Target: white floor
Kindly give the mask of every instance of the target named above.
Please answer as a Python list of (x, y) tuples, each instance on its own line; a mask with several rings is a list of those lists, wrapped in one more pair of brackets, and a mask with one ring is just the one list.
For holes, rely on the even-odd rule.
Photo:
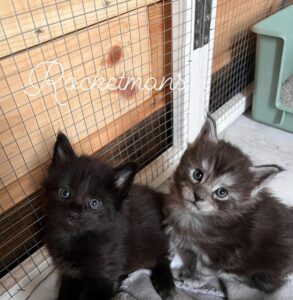
[[(240, 117), (224, 131), (223, 136), (224, 138), (237, 145), (246, 153), (251, 157), (255, 164), (278, 164), (287, 170), (278, 175), (269, 183), (275, 193), (286, 203), (293, 206), (293, 133), (286, 132), (278, 129), (255, 122), (247, 114)], [(56, 276), (55, 272), (50, 274), (50, 270), (46, 270), (42, 275), (25, 287), (24, 291), (19, 292), (13, 299), (16, 300), (52, 300), (53, 298), (56, 280)], [(45, 278), (46, 279), (37, 287), (38, 283)]]

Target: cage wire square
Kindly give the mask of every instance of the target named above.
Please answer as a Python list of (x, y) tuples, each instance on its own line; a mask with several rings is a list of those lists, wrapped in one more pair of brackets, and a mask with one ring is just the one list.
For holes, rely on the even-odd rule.
[[(9, 0), (1, 10), (0, 15), (1, 28), (0, 35), (0, 134), (1, 138), (0, 151), (1, 155), (0, 206), (1, 210), (0, 223), (0, 265), (1, 273), (0, 298), (9, 299), (45, 270), (53, 267), (43, 242), (44, 216), (42, 208), (44, 201), (40, 186), (49, 164), (57, 131), (61, 130), (68, 136), (76, 152), (99, 157), (115, 165), (131, 160), (138, 162), (141, 170), (136, 180), (147, 185), (173, 165), (185, 145), (189, 126), (182, 122), (188, 110), (188, 101), (190, 90), (190, 66), (187, 61), (192, 47), (191, 42), (192, 22), (186, 15), (191, 15), (192, 7), (186, 6), (185, 1), (129, 0), (89, 1)], [(158, 90), (140, 90), (135, 87), (125, 91), (89, 90), (90, 82), (86, 79), (98, 74), (106, 80), (119, 77), (123, 73), (130, 77), (146, 79), (152, 76), (160, 82), (164, 78), (172, 78), (173, 74), (181, 73), (185, 82), (185, 91), (172, 91), (167, 85)], [(84, 89), (63, 88), (73, 77), (77, 83), (83, 81)], [(172, 9), (173, 4), (178, 8)]]
[(255, 57), (256, 38), (255, 34), (251, 32), (251, 27), (258, 22), (263, 19), (288, 6), (293, 4), (292, 0), (256, 0), (240, 1), (218, 0), (213, 2), (213, 8), (214, 12), (212, 21), (214, 34), (209, 45), (209, 55), (208, 74), (210, 74), (206, 84), (206, 89), (207, 93), (206, 97), (209, 111), (217, 118), (219, 122), (223, 122), (229, 115), (233, 114), (241, 104), (241, 96), (237, 97), (238, 92), (248, 97), (253, 93), (252, 83), (254, 79)]

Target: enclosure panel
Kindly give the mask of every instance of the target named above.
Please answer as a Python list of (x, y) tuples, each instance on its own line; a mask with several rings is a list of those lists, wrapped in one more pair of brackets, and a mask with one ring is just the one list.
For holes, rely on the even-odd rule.
[(239, 48), (241, 42), (247, 30), (250, 30), (251, 26), (258, 20), (276, 11), (280, 6), (283, 0), (271, 0), (261, 1), (249, 0), (245, 1), (237, 0), (218, 0), (214, 50), (214, 63), (212, 72), (214, 73), (226, 65), (231, 63), (234, 57), (240, 53), (235, 53)]
[[(152, 112), (150, 116), (147, 115), (148, 107), (141, 108), (135, 112), (131, 110), (129, 117), (124, 119), (125, 125), (130, 127), (118, 138), (105, 145), (93, 155), (110, 162), (115, 166), (133, 159), (141, 169), (170, 147), (172, 141), (172, 137), (169, 122), (166, 122), (166, 115), (169, 110), (169, 106), (161, 105), (161, 109), (156, 106), (156, 111)], [(19, 203), (0, 216), (0, 227), (1, 237), (4, 242), (0, 244), (0, 277), (18, 264), (22, 257), (26, 257), (38, 249), (43, 245), (44, 213), (43, 207), (45, 202), (42, 193), (37, 192), (31, 197)], [(144, 120), (136, 124), (136, 120), (142, 116), (144, 113)], [(107, 136), (101, 136), (101, 138), (107, 140)], [(149, 106), (155, 106), (153, 101)], [(118, 129), (122, 124), (116, 124)], [(156, 105), (160, 104), (156, 101)]]
[[(7, 188), (1, 192), (10, 194), (16, 202), (35, 191), (42, 176), (43, 169), (42, 165), (48, 161), (55, 137), (56, 129), (65, 131), (78, 152), (85, 152), (91, 154), (129, 128), (130, 124), (124, 121), (130, 116), (121, 117), (128, 112), (135, 109), (132, 115), (139, 116), (133, 124), (138, 122), (155, 110), (163, 105), (163, 96), (158, 96), (159, 104), (152, 98), (152, 90), (142, 90), (138, 88), (139, 83), (132, 89), (113, 91), (93, 89), (89, 92), (87, 89), (91, 83), (82, 80), (86, 76), (94, 79), (96, 75), (100, 78), (116, 78), (125, 73), (127, 77), (142, 78), (144, 83), (152, 74), (151, 67), (151, 53), (149, 35), (148, 15), (146, 7), (118, 18), (114, 18), (106, 23), (102, 23), (68, 36), (63, 39), (58, 39), (49, 44), (45, 44), (26, 52), (1, 60), (2, 75), (1, 80), (1, 108), (3, 113), (0, 117), (2, 126), (1, 131), (2, 150), (1, 173), (2, 182)], [(64, 67), (64, 72), (58, 64), (40, 66), (32, 77), (33, 88), (29, 81), (31, 69), (44, 61), (50, 62), (56, 60)], [(68, 86), (71, 77), (76, 78), (78, 84), (84, 83), (84, 90), (64, 90), (64, 86)], [(6, 199), (8, 195), (2, 198), (1, 203), (3, 211), (14, 204)], [(122, 57), (117, 61), (112, 62), (113, 54), (117, 48), (121, 53)], [(31, 97), (39, 88), (40, 92)], [(162, 58), (157, 57), (157, 61), (162, 62)], [(146, 101), (148, 101), (143, 107), (139, 106)], [(137, 111), (145, 111), (139, 115)], [(55, 81), (52, 85), (48, 80)], [(25, 91), (31, 94), (26, 96)]]
[[(64, 91), (64, 80), (56, 85), (57, 97), (61, 104), (56, 103), (53, 85), (45, 85), (40, 95), (33, 97), (25, 95), (23, 86), (27, 89), (28, 71), (39, 62), (56, 58), (65, 66), (64, 74), (71, 73), (80, 80), (95, 73), (101, 65), (100, 77), (115, 77), (117, 73), (127, 70), (131, 73), (144, 78), (151, 77), (158, 79), (158, 86), (164, 77), (172, 77), (171, 46), (171, 2), (166, 1), (137, 10), (93, 26), (23, 52), (5, 58), (0, 61), (5, 66), (0, 69), (2, 86), (0, 118), (1, 124), (1, 161), (11, 168), (11, 183), (3, 182), (1, 177), (0, 203), (2, 210), (0, 221), (1, 242), (0, 247), (0, 261), (1, 275), (5, 274), (17, 266), (22, 261), (43, 245), (43, 215), (42, 207), (44, 200), (39, 192), (39, 186), (48, 165), (56, 132), (62, 125), (77, 152), (96, 155), (116, 165), (129, 160), (135, 160), (142, 169), (172, 146), (172, 91), (166, 87), (159, 91), (150, 89), (141, 91), (135, 89), (135, 94), (115, 92), (107, 93)], [(13, 161), (13, 148), (24, 161), (24, 168), (33, 163), (37, 166), (12, 180), (16, 172), (11, 166)], [(37, 86), (41, 86), (48, 68), (40, 68), (33, 77)], [(77, 130), (76, 110), (85, 124), (85, 130)], [(61, 71), (55, 66), (51, 70), (48, 79), (52, 80), (60, 75)], [(125, 112), (121, 108), (115, 116), (114, 109), (118, 101), (127, 103)], [(4, 288), (11, 288), (16, 282), (10, 276)], [(49, 123), (39, 126), (45, 115), (49, 114)], [(31, 150), (31, 161), (27, 159), (26, 148)], [(45, 151), (48, 158), (41, 162), (40, 157)], [(150, 180), (157, 174), (153, 171), (146, 180)], [(16, 278), (23, 278), (25, 275), (19, 271)], [(101, 110), (93, 110), (98, 102)], [(70, 135), (72, 126), (75, 131)], [(74, 106), (69, 105), (75, 99)], [(122, 49), (122, 57), (118, 55)], [(7, 146), (12, 150), (9, 154)], [(17, 75), (19, 79), (12, 80)], [(34, 123), (31, 118), (37, 119)], [(114, 23), (119, 20), (119, 25)], [(20, 163), (15, 163), (15, 168)], [(95, 28), (96, 34), (92, 33)], [(102, 116), (97, 114), (103, 112)], [(13, 89), (14, 85), (19, 85)]]
[[(216, 12), (214, 46), (210, 50), (210, 58), (212, 61), (209, 106), (210, 112), (214, 113), (225, 104), (225, 111), (221, 108), (221, 119), (224, 120), (222, 115), (224, 112), (224, 119), (229, 117), (232, 112), (243, 112), (247, 106), (249, 97), (248, 90), (251, 94), (252, 89), (246, 89), (247, 86), (253, 82), (254, 76), (254, 70), (256, 41), (255, 34), (252, 33), (251, 27), (259, 21), (293, 3), (293, 0), (251, 0), (245, 1), (235, 0), (217, 0)], [(239, 93), (244, 93), (246, 98), (243, 102), (243, 97), (233, 97)], [(235, 99), (241, 99), (241, 103), (235, 103)]]
[[(5, 66), (0, 68), (0, 127), (1, 141), (0, 154), (4, 169), (14, 173), (14, 180), (8, 176), (5, 183), (1, 179), (0, 202), (4, 207), (0, 216), (0, 260), (1, 274), (5, 284), (0, 287), (0, 295), (12, 295), (23, 288), (32, 278), (31, 274), (40, 274), (50, 263), (40, 247), (43, 245), (44, 214), (42, 208), (44, 202), (39, 186), (50, 160), (54, 139), (59, 128), (65, 131), (77, 152), (99, 157), (115, 165), (134, 159), (139, 165), (140, 172), (136, 177), (137, 182), (149, 184), (173, 169), (186, 145), (188, 134), (188, 113), (189, 107), (192, 36), (191, 9), (194, 1), (139, 1), (104, 1), (105, 7), (95, 11), (96, 19), (89, 23), (92, 12), (85, 7), (95, 1), (83, 1), (80, 14), (60, 21), (60, 13), (66, 4), (74, 5), (75, 1), (56, 1), (60, 5), (55, 5), (55, 14), (62, 33), (60, 37), (51, 34), (46, 41), (39, 38), (34, 41), (34, 46), (22, 45), (21, 51), (9, 50), (9, 56), (2, 57), (0, 63), (5, 62)], [(135, 88), (124, 92), (108, 92), (64, 90), (65, 80), (71, 77), (77, 77), (79, 82), (96, 73), (101, 66), (99, 75), (106, 78), (119, 76), (123, 71), (145, 78), (153, 77), (160, 80), (164, 78), (175, 78), (174, 74), (182, 73), (186, 85), (184, 90), (176, 94), (167, 86), (157, 91), (153, 89), (141, 91)], [(55, 57), (65, 66), (64, 78), (56, 83), (56, 94), (60, 105), (56, 104), (55, 89), (51, 82), (59, 77), (62, 70), (57, 65), (51, 68), (47, 83), (42, 85), (44, 77), (50, 66), (42, 65), (32, 77), (33, 82), (42, 88), (40, 95), (32, 97), (24, 94), (24, 89), (32, 93), (37, 89), (26, 85), (30, 69), (41, 61), (53, 61)], [(39, 35), (50, 33), (53, 24), (46, 18), (45, 32), (34, 27), (27, 30)], [(32, 14), (45, 8), (28, 6), (23, 2), (22, 12)], [(85, 16), (81, 28), (76, 28), (77, 21), (82, 19), (81, 13)], [(64, 32), (65, 24), (71, 24), (73, 32)], [(131, 10), (131, 4), (135, 2), (140, 9)], [(17, 18), (21, 15), (20, 8), (17, 8)], [(30, 5), (41, 2), (30, 0)], [(117, 9), (115, 14), (111, 15), (111, 9)], [(121, 8), (123, 4), (127, 7), (126, 12)], [(102, 9), (105, 13), (105, 20), (103, 14), (98, 14)], [(45, 0), (46, 8), (51, 5)], [(175, 140), (175, 133), (181, 138)], [(19, 4), (18, 0), (14, 0), (13, 4)], [(19, 21), (14, 18), (15, 26)], [(85, 86), (89, 82), (83, 81)]]
[(157, 2), (155, 0), (113, 0), (109, 1), (99, 0), (88, 0), (84, 1), (76, 0), (65, 1), (57, 0), (30, 0), (26, 1), (20, 0), (9, 0), (1, 7), (0, 14), (1, 23), (0, 32), (0, 57), (8, 55), (69, 33), (105, 20), (135, 9)]
[[(93, 146), (95, 150), (100, 149), (111, 142), (116, 138), (137, 124), (142, 120), (146, 118), (161, 108), (165, 106), (166, 102), (163, 93), (158, 93), (137, 107), (117, 118), (97, 132), (93, 133), (74, 144), (73, 147), (76, 152), (93, 153)], [(27, 174), (21, 176), (20, 175), (16, 181), (15, 179), (0, 190), (0, 201), (2, 212), (8, 209), (36, 191), (40, 186), (35, 183), (40, 183), (48, 164), (46, 160), (44, 163), (38, 165)], [(14, 201), (11, 201), (12, 196)]]
[(170, 24), (166, 24), (168, 19), (170, 18), (170, 12), (165, 12), (167, 9), (166, 4), (164, 8), (161, 2), (157, 4), (148, 6), (149, 24), (150, 36), (151, 58), (152, 75), (157, 78), (159, 83), (163, 80), (163, 76), (167, 75), (169, 76), (172, 74), (169, 72), (165, 72), (164, 68), (168, 65), (170, 71), (171, 63), (171, 59), (169, 59), (167, 55), (171, 52), (171, 41), (170, 36), (165, 42), (164, 36), (167, 33), (163, 30), (165, 26), (171, 32)]

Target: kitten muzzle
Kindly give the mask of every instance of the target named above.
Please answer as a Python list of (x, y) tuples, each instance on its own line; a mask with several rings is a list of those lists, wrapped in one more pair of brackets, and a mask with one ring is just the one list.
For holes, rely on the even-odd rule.
[(80, 219), (82, 212), (82, 208), (81, 206), (74, 203), (70, 203), (68, 206), (68, 216), (72, 221), (76, 221), (76, 220)]
[(204, 198), (201, 197), (194, 192), (193, 194), (194, 196), (194, 201), (196, 202), (200, 202), (204, 201)]
[(194, 205), (196, 209), (199, 210), (200, 210), (200, 208), (198, 204), (200, 203), (198, 202), (203, 202), (205, 199), (201, 197), (194, 192), (193, 193), (193, 200), (189, 200), (187, 201)]
[(71, 211), (73, 210), (69, 211), (69, 214), (70, 218), (75, 220), (79, 219), (80, 215), (80, 213), (76, 211)]
[(79, 214), (81, 213), (75, 210), (70, 210), (68, 213), (67, 222), (69, 225), (74, 227), (79, 225), (79, 220), (81, 215)]

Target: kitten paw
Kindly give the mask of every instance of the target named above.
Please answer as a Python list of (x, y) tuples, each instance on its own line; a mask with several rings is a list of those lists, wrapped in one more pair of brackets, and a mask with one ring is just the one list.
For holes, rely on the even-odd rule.
[(154, 287), (157, 292), (161, 297), (164, 300), (172, 300), (174, 299), (175, 291), (175, 285), (173, 279), (172, 273), (170, 268), (170, 264), (169, 260), (167, 256), (166, 256), (159, 260), (158, 264), (153, 267), (152, 269), (151, 276), (151, 280)]
[(190, 279), (194, 277), (194, 275), (190, 269), (185, 267), (180, 267), (182, 268), (173, 269), (172, 272), (173, 276), (176, 280), (183, 281), (187, 279)]
[(163, 300), (174, 300), (175, 298), (175, 296), (176, 292), (174, 287), (173, 289), (159, 290), (157, 290), (158, 293), (162, 299)]
[(174, 280), (164, 280), (164, 278), (159, 279), (157, 278), (152, 278), (152, 282), (154, 287), (157, 292), (161, 297), (164, 300), (172, 300), (174, 299), (175, 291), (175, 285), (173, 281)]
[(188, 268), (182, 268), (179, 273), (179, 276), (180, 280), (190, 279), (194, 277), (194, 275), (190, 269)]
[(265, 273), (256, 273), (251, 276), (248, 280), (248, 284), (252, 287), (256, 288), (267, 293), (272, 293), (274, 292), (283, 285), (283, 279), (278, 277), (279, 276), (273, 276), (269, 274)]

